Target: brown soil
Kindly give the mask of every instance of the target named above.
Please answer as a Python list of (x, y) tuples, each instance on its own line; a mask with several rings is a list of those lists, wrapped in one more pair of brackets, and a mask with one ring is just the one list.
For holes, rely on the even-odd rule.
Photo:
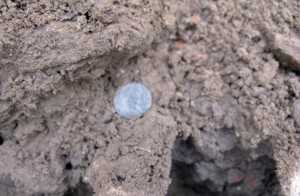
[[(87, 1), (67, 0), (42, 0), (34, 2), (29, 0), (1, 0), (0, 8), (0, 195), (57, 195), (70, 196), (89, 195), (152, 196), (163, 195), (172, 196), (215, 195), (279, 195), (297, 196), (300, 192), (300, 186), (294, 179), (300, 179), (300, 33), (300, 2), (296, 0), (261, 1), (243, 0), (228, 1), (224, 0), (150, 0), (123, 1), (119, 0)], [(141, 119), (129, 120), (120, 117), (114, 110), (112, 100), (118, 87), (133, 81), (141, 83), (149, 88), (153, 97), (152, 107)]]

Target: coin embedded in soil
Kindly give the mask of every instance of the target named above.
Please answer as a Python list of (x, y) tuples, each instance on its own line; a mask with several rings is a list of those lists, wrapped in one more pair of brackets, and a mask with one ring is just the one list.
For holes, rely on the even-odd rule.
[(130, 83), (128, 84), (123, 86), (117, 91), (113, 102), (114, 102), (114, 106), (118, 114), (122, 116), (123, 117), (130, 119), (135, 119), (140, 117), (149, 110), (152, 104), (152, 99), (150, 91), (143, 85), (138, 83)]

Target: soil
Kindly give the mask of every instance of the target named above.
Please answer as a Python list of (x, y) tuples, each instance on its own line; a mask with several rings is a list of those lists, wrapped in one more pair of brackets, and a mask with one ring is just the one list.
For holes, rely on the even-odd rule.
[[(1, 0), (0, 5), (0, 189), (1, 195), (32, 195), (37, 196), (48, 195), (77, 196), (81, 195), (146, 196), (243, 195), (300, 196), (300, 94), (300, 2), (296, 0), (261, 1), (243, 0), (236, 1), (216, 0), (136, 0), (132, 1), (110, 0), (95, 1), (59, 0), (42, 0), (34, 2), (29, 0)], [(117, 89), (128, 82), (138, 82), (150, 89), (153, 99), (152, 108), (140, 119), (128, 120), (119, 116), (113, 108), (112, 100)]]

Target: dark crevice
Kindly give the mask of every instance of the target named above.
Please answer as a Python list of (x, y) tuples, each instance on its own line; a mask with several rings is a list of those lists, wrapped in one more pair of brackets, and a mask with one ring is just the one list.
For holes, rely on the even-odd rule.
[(3, 136), (2, 135), (1, 133), (0, 135), (0, 145), (2, 145), (3, 144), (5, 140)]
[(117, 181), (121, 183), (121, 184), (125, 181), (126, 177), (125, 177), (118, 175), (116, 177)]
[(72, 170), (73, 168), (73, 166), (71, 162), (69, 162), (65, 165), (65, 169), (68, 170)]
[[(199, 149), (195, 147), (193, 138), (189, 137), (186, 141), (181, 138), (177, 138), (172, 153), (172, 165), (170, 175), (172, 181), (168, 190), (167, 196), (178, 196), (185, 195), (194, 196), (198, 195), (205, 196), (218, 196), (229, 195), (233, 196), (250, 195), (258, 196), (263, 195), (280, 195), (281, 193), (280, 186), (276, 174), (276, 165), (274, 160), (269, 155), (264, 153), (270, 146), (267, 141), (258, 145), (257, 149), (254, 149), (255, 153), (261, 153), (262, 155), (256, 158), (251, 158), (250, 151), (236, 147), (225, 152), (219, 152), (220, 156), (226, 157), (227, 161), (223, 164), (227, 164), (229, 160), (233, 163), (230, 167), (226, 166), (222, 166), (222, 162), (207, 157), (199, 152)], [(238, 150), (240, 152), (238, 157), (236, 151)]]
[(87, 21), (90, 21), (91, 17), (91, 13), (89, 11), (84, 14), (86, 18)]
[(62, 195), (64, 196), (93, 196), (94, 192), (93, 188), (90, 184), (82, 182), (82, 178), (79, 183), (78, 183), (76, 187), (69, 187), (67, 191)]
[(260, 36), (254, 36), (251, 38), (252, 42), (256, 43), (260, 42), (261, 38)]
[(295, 63), (291, 61), (293, 60), (287, 59), (286, 60), (287, 56), (286, 58), (280, 56), (277, 51), (273, 51), (273, 57), (279, 64), (279, 70), (282, 70), (284, 74), (293, 73), (298, 76), (300, 76), (300, 71), (298, 67), (293, 64)]

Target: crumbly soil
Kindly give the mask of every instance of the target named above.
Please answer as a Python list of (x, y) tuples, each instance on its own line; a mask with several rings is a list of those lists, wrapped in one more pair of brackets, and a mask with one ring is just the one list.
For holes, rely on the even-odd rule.
[[(243, 0), (135, 0), (131, 1), (115, 0), (42, 0), (34, 2), (29, 0), (0, 0), (0, 195), (30, 196), (55, 195), (70, 196), (92, 195), (103, 196), (144, 196), (243, 195), (298, 196), (300, 192), (299, 178), (300, 172), (300, 2), (296, 0), (261, 1)], [(114, 110), (112, 101), (117, 88), (129, 82), (139, 82), (148, 87), (153, 97), (152, 107), (141, 119), (129, 120), (120, 117)]]

